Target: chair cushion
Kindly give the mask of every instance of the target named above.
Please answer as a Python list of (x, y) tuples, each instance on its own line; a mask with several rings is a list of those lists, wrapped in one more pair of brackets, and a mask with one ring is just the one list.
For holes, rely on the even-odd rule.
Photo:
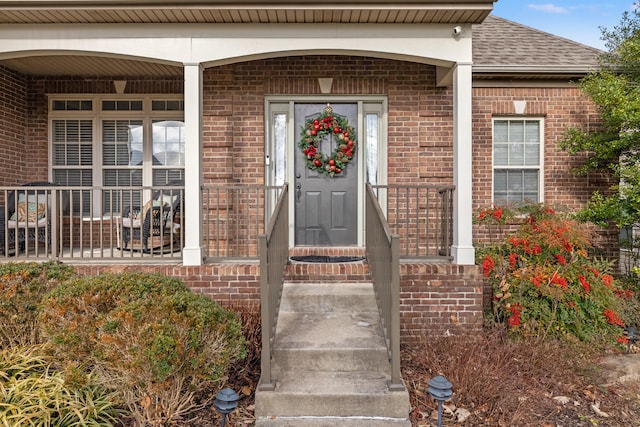
[(142, 224), (142, 222), (140, 218), (136, 217), (137, 218), (131, 218), (126, 217), (122, 218), (122, 223), (123, 227), (132, 228), (140, 228)]
[(39, 203), (27, 201), (22, 201), (24, 202), (19, 202), (16, 211), (11, 215), (10, 220), (13, 221), (34, 223), (45, 217), (47, 210), (46, 203)]
[(7, 221), (7, 227), (9, 230), (13, 228), (43, 228), (47, 226), (47, 218), (41, 218), (36, 221), (16, 221), (15, 219)]
[(147, 211), (153, 207), (158, 207), (162, 206), (164, 210), (165, 209), (169, 209), (170, 205), (167, 203), (167, 199), (173, 199), (168, 196), (163, 196), (160, 198), (147, 201), (140, 212), (139, 210), (134, 217), (134, 219), (141, 219), (145, 218)]
[(174, 196), (168, 195), (162, 195), (161, 198), (162, 198), (162, 202), (166, 205), (173, 205), (174, 203), (177, 199), (178, 195), (172, 195)]

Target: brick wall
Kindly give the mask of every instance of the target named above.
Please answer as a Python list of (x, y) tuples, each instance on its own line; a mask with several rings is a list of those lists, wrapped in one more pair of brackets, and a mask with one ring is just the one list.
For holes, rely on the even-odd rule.
[(462, 331), (471, 332), (481, 329), (483, 320), (483, 314), (482, 309), (483, 299), (482, 295), (483, 283), (482, 275), (479, 266), (461, 266), (441, 264), (401, 263), (400, 271), (401, 301), (401, 334), (404, 342), (414, 341), (426, 333), (438, 335)]
[[(552, 205), (558, 210), (574, 210), (584, 207), (595, 190), (607, 190), (609, 183), (605, 176), (592, 174), (587, 176), (577, 176), (570, 171), (581, 164), (582, 157), (572, 156), (557, 147), (562, 138), (564, 131), (571, 127), (577, 127), (585, 130), (598, 124), (598, 116), (595, 106), (581, 94), (579, 88), (573, 86), (558, 88), (473, 88), (473, 164), (474, 168), (473, 183), (473, 205), (475, 210), (490, 206), (492, 199), (492, 118), (499, 117), (515, 118), (522, 117), (540, 117), (544, 119), (544, 152), (543, 156), (544, 168), (544, 179), (543, 196), (545, 203)], [(514, 101), (526, 101), (526, 108), (523, 115), (515, 115)]]
[(452, 103), (450, 90), (435, 88), (435, 70), (433, 66), (381, 59), (331, 55), (320, 56), (288, 57), (248, 62), (207, 69), (204, 75), (204, 132), (203, 149), (205, 183), (220, 182), (224, 183), (237, 182), (248, 184), (262, 183), (264, 175), (263, 155), (264, 145), (264, 96), (269, 95), (321, 95), (317, 78), (329, 75), (333, 78), (331, 95), (387, 95), (389, 100), (388, 141), (389, 183), (424, 182), (452, 183)]
[[(442, 264), (409, 264), (401, 263), (401, 335), (403, 343), (414, 341), (428, 331), (434, 334), (454, 333), (462, 329), (468, 332), (478, 330), (482, 325), (482, 279), (480, 269), (475, 266), (457, 266)], [(181, 278), (195, 292), (209, 296), (226, 306), (254, 306), (260, 302), (260, 268), (258, 262), (250, 264), (225, 263), (198, 266), (164, 265), (142, 263), (131, 265), (76, 265), (74, 268), (79, 275), (95, 275), (108, 272), (118, 273), (129, 271), (138, 271), (161, 274)], [(309, 280), (317, 279), (308, 269), (341, 269), (332, 274), (344, 275), (347, 280), (362, 280), (362, 264), (314, 264), (310, 268), (309, 264), (291, 265), (291, 270), (303, 269)], [(301, 280), (300, 271), (287, 273), (297, 275), (297, 280)]]
[[(320, 95), (317, 77), (333, 76), (332, 95), (386, 95), (388, 99), (388, 174), (390, 183), (416, 182), (449, 184), (453, 183), (453, 113), (451, 88), (435, 88), (435, 67), (428, 65), (374, 58), (329, 55), (325, 56), (297, 56), (246, 62), (207, 69), (204, 73), (203, 140), (204, 184), (225, 183), (262, 184), (264, 179), (264, 97), (271, 94), (284, 95)], [(554, 206), (575, 209), (584, 205), (592, 191), (608, 187), (606, 179), (598, 176), (577, 177), (570, 172), (571, 167), (578, 165), (580, 159), (559, 151), (556, 145), (566, 127), (573, 126), (587, 127), (597, 122), (596, 111), (575, 88), (475, 88), (473, 106), (474, 210), (491, 204), (492, 179), (491, 160), (492, 138), (492, 116), (514, 116), (513, 100), (528, 101), (525, 114), (545, 117), (544, 150), (544, 200)], [(114, 93), (113, 78), (106, 77), (89, 79), (69, 78), (28, 78), (28, 128), (23, 138), (28, 138), (30, 154), (29, 175), (40, 180), (47, 177), (47, 128), (46, 93)], [(126, 93), (182, 93), (183, 81), (173, 78), (152, 80), (128, 79)]]
[(209, 296), (226, 306), (250, 306), (259, 303), (260, 297), (260, 288), (259, 263), (252, 263), (212, 264), (200, 266), (165, 265), (141, 263), (126, 265), (75, 265), (74, 268), (80, 276), (93, 275), (110, 272), (117, 273), (132, 271), (154, 273), (180, 278), (195, 292)]
[[(284, 95), (320, 95), (317, 77), (333, 76), (332, 95), (386, 95), (388, 99), (388, 174), (390, 183), (414, 182), (448, 184), (453, 183), (453, 112), (451, 88), (435, 88), (434, 67), (428, 65), (372, 58), (329, 56), (288, 57), (247, 62), (205, 70), (205, 102), (204, 165), (205, 183), (263, 183), (264, 96), (271, 94)], [(594, 190), (606, 190), (609, 184), (605, 176), (592, 174), (583, 178), (572, 174), (570, 170), (582, 160), (558, 149), (557, 144), (566, 128), (573, 126), (587, 128), (598, 122), (596, 110), (576, 87), (555, 88), (474, 88), (473, 125), (474, 210), (490, 205), (492, 201), (492, 117), (515, 117), (514, 101), (527, 101), (525, 116), (544, 117), (544, 200), (558, 209), (574, 210), (584, 206)], [(483, 230), (476, 230), (480, 241), (484, 240)]]
[[(491, 205), (492, 201), (492, 118), (542, 117), (544, 121), (544, 179), (543, 194), (544, 202), (552, 206), (559, 211), (575, 211), (585, 207), (592, 193), (596, 191), (606, 193), (612, 183), (609, 176), (601, 173), (594, 173), (584, 176), (578, 176), (572, 173), (572, 169), (580, 165), (583, 158), (579, 156), (572, 156), (558, 148), (558, 143), (562, 140), (564, 131), (571, 127), (575, 127), (586, 130), (597, 125), (599, 121), (596, 107), (582, 94), (577, 86), (545, 88), (536, 87), (526, 88), (474, 88), (473, 95), (473, 207), (475, 212)], [(608, 257), (614, 260), (618, 258), (618, 241), (617, 230), (597, 230), (594, 241)], [(474, 226), (474, 241), (479, 242), (497, 241), (496, 231), (479, 226)], [(513, 101), (526, 101), (525, 114), (517, 115)]]
[[(451, 184), (453, 180), (453, 121), (452, 88), (435, 88), (435, 68), (429, 65), (365, 57), (324, 55), (320, 56), (295, 56), (245, 62), (207, 69), (204, 73), (203, 144), (204, 184), (261, 184), (264, 180), (264, 98), (268, 95), (313, 95), (323, 100), (317, 78), (329, 76), (333, 78), (332, 95), (385, 95), (388, 100), (388, 174), (390, 183), (430, 183)], [(473, 106), (473, 206), (475, 210), (491, 204), (492, 178), (492, 117), (514, 115), (513, 100), (527, 101), (526, 115), (545, 116), (544, 153), (544, 200), (553, 205), (576, 209), (584, 205), (592, 191), (606, 187), (606, 180), (599, 176), (575, 177), (569, 170), (580, 161), (558, 150), (556, 144), (567, 126), (591, 126), (597, 119), (595, 108), (587, 103), (577, 88), (475, 88)], [(482, 279), (476, 266), (404, 264), (402, 268), (402, 318), (404, 339), (412, 339), (427, 327), (445, 332), (456, 327), (477, 328), (481, 325)], [(26, 128), (18, 126), (10, 140), (29, 148), (29, 163), (24, 169), (33, 179), (47, 179), (47, 93), (114, 93), (113, 78), (22, 78), (0, 68), (1, 89), (15, 99), (9, 107), (9, 114), (21, 110), (13, 123), (26, 123)], [(229, 304), (239, 301), (256, 302), (259, 298), (259, 267), (255, 265), (211, 265), (196, 267), (139, 264), (131, 266), (77, 267), (84, 274), (93, 274), (106, 269), (130, 269), (154, 271), (182, 277), (193, 289)], [(183, 79), (128, 79), (126, 93), (183, 93)], [(21, 102), (26, 105), (27, 111), (18, 108)], [(475, 228), (476, 235), (482, 237), (481, 229)], [(7, 100), (0, 106), (7, 110)], [(0, 175), (5, 181), (13, 178)], [(12, 127), (2, 126), (2, 132)]]
[(24, 183), (30, 181), (29, 176), (25, 171), (27, 154), (26, 149), (29, 145), (27, 140), (26, 117), (27, 106), (25, 97), (26, 89), (26, 79), (19, 74), (5, 67), (0, 66), (0, 110), (0, 157), (1, 161), (0, 174), (0, 185), (7, 186)]

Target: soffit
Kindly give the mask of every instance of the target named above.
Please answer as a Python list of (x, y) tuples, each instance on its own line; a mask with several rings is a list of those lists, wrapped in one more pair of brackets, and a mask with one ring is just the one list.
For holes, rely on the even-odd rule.
[(99, 76), (136, 77), (142, 76), (157, 77), (184, 76), (184, 71), (182, 67), (174, 66), (165, 64), (133, 60), (92, 56), (70, 55), (64, 55), (52, 56), (36, 56), (8, 59), (0, 61), (0, 65), (6, 66), (24, 75), (49, 76), (80, 76), (84, 77)]
[(131, 1), (115, 0), (55, 0), (37, 0), (23, 1), (0, 1), (0, 23), (8, 24), (97, 23), (312, 23), (383, 23), (404, 24), (427, 23), (480, 23), (488, 16), (493, 7), (494, 0), (453, 0), (445, 1), (423, 0), (386, 1), (376, 0), (317, 1), (303, 0), (284, 0), (276, 1), (254, 0), (250, 1), (242, 0), (231, 1), (215, 0), (135, 0)]

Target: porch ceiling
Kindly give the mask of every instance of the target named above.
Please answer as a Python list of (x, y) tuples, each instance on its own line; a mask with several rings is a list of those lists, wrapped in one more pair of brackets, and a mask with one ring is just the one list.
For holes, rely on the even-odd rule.
[(61, 55), (59, 56), (37, 56), (7, 59), (0, 61), (0, 65), (4, 65), (24, 75), (45, 76), (79, 76), (83, 77), (94, 76), (105, 76), (126, 77), (143, 76), (156, 77), (183, 76), (183, 68), (176, 66), (152, 62), (91, 56), (69, 55)]
[(427, 23), (481, 23), (492, 11), (494, 0), (405, 0), (399, 1), (365, 0), (329, 1), (321, 2), (309, 0), (117, 0), (58, 0), (0, 1), (0, 24), (102, 23), (383, 23), (404, 24)]

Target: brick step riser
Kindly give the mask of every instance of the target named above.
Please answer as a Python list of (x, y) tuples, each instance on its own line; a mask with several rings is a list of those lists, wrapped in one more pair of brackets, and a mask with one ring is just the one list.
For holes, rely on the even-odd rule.
[(289, 249), (289, 256), (306, 256), (310, 255), (329, 256), (352, 256), (365, 257), (366, 253), (365, 248), (355, 247), (295, 247)]
[(360, 262), (348, 263), (303, 263), (293, 262), (286, 267), (285, 280), (293, 282), (315, 282), (338, 283), (355, 283), (370, 282), (369, 265)]

